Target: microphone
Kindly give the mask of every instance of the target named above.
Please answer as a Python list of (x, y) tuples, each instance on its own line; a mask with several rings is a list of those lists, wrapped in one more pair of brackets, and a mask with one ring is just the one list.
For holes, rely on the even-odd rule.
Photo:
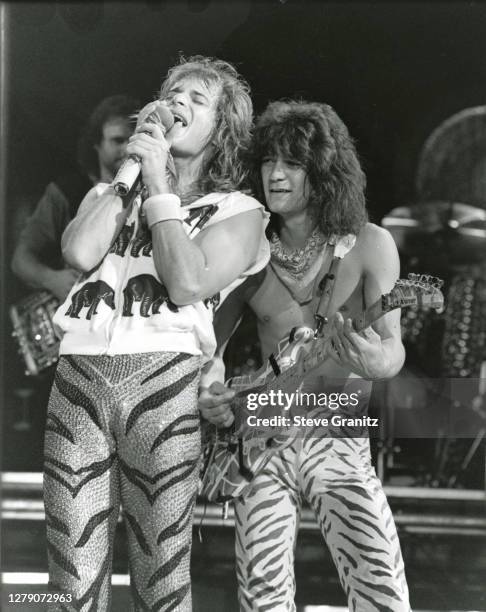
[[(122, 164), (117, 173), (113, 182), (114, 189), (117, 194), (121, 196), (126, 196), (139, 177), (141, 170), (141, 162), (139, 157), (135, 155), (130, 155)], [(174, 123), (174, 117), (168, 108), (163, 105), (158, 105), (155, 110), (146, 117), (145, 122), (154, 123), (160, 125), (164, 134), (171, 129)]]

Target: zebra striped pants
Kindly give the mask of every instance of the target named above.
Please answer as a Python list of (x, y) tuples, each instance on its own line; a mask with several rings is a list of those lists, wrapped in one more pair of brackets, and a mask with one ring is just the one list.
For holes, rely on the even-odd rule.
[(317, 438), (310, 436), (296, 439), (289, 447), (274, 456), (261, 474), (257, 476), (249, 493), (235, 504), (236, 526), (236, 554), (240, 609), (245, 612), (295, 612), (294, 550), (303, 499), (310, 504), (338, 571), (340, 580), (346, 594), (349, 608), (353, 612), (408, 612), (410, 607), (402, 557), (394, 521), (380, 482), (376, 476), (370, 460), (369, 442), (368, 438)]
[(110, 607), (113, 540), (121, 502), (127, 527), (132, 594), (136, 611), (152, 609), (183, 612), (192, 610), (189, 566), (191, 546), (193, 509), (197, 492), (200, 450), (200, 427), (197, 406), (197, 391), (201, 358), (192, 355), (172, 353), (103, 356), (62, 356), (59, 362), (48, 408), (45, 444), (44, 486), (50, 583), (51, 588), (69, 594), (73, 601), (60, 609), (103, 612)]

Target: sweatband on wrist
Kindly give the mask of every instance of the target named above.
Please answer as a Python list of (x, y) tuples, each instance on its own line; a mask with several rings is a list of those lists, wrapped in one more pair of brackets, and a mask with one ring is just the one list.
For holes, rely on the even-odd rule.
[(162, 194), (151, 196), (145, 200), (144, 204), (143, 204), (146, 216), (147, 224), (150, 229), (153, 225), (162, 221), (175, 220), (183, 221), (183, 215), (180, 198), (175, 194), (168, 193), (170, 194)]

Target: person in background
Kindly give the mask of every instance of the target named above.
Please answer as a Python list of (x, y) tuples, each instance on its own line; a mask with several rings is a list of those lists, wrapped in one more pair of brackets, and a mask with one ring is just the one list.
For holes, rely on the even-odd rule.
[(58, 299), (63, 302), (80, 273), (65, 264), (61, 251), (61, 237), (68, 224), (75, 216), (80, 203), (88, 191), (99, 182), (111, 182), (126, 156), (126, 147), (133, 128), (131, 117), (139, 108), (139, 102), (129, 96), (120, 94), (104, 98), (92, 112), (80, 136), (78, 143), (78, 169), (59, 177), (48, 185), (43, 195), (21, 233), (12, 258), (12, 272), (28, 286), (37, 289), (46, 289)]
[[(38, 312), (46, 312), (36, 304), (48, 304), (49, 310), (55, 307), (55, 300), (63, 302), (79, 276), (79, 272), (64, 262), (61, 249), (61, 237), (69, 222), (73, 219), (84, 196), (98, 181), (111, 182), (126, 156), (126, 149), (134, 124), (133, 116), (140, 107), (139, 101), (124, 94), (105, 97), (93, 110), (82, 129), (77, 144), (77, 164), (75, 169), (60, 176), (47, 185), (44, 193), (18, 237), (11, 262), (12, 271), (22, 282), (22, 295), (28, 289), (32, 292), (45, 290), (52, 296), (34, 296), (33, 316), (24, 318), (33, 327), (39, 319)], [(23, 433), (21, 440), (16, 433), (6, 441), (6, 459), (14, 467), (20, 465), (27, 471), (42, 471), (44, 432), (48, 400), (54, 377), (54, 367), (41, 367), (41, 371), (37, 375), (19, 380), (16, 391), (27, 395), (32, 406), (29, 415), (29, 429)], [(25, 447), (20, 458), (14, 447), (20, 443)], [(40, 356), (44, 344), (37, 345)], [(52, 347), (48, 348), (50, 354), (54, 355)], [(23, 299), (20, 303), (22, 309)]]

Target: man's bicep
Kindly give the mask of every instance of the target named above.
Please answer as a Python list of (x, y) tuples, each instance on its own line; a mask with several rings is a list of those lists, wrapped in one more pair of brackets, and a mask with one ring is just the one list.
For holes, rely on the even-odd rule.
[(380, 294), (390, 292), (399, 277), (400, 271), (400, 264), (398, 252), (394, 241), (390, 234), (384, 229), (375, 227), (375, 231), (370, 235), (370, 239), (365, 246), (364, 268), (365, 276), (368, 281), (367, 292), (376, 292), (375, 300)]
[[(364, 295), (367, 309), (383, 296), (391, 291), (399, 277), (400, 271), (400, 263), (397, 249), (392, 237), (387, 231), (380, 228), (374, 238), (374, 246), (369, 248), (365, 262)], [(387, 313), (374, 323), (373, 327), (383, 338), (400, 335), (400, 308)]]
[(195, 241), (203, 252), (206, 264), (205, 285), (205, 293), (212, 294), (224, 288), (250, 268), (258, 256), (258, 251), (263, 235), (262, 215), (260, 210), (251, 210), (237, 215), (212, 226), (197, 236)]

